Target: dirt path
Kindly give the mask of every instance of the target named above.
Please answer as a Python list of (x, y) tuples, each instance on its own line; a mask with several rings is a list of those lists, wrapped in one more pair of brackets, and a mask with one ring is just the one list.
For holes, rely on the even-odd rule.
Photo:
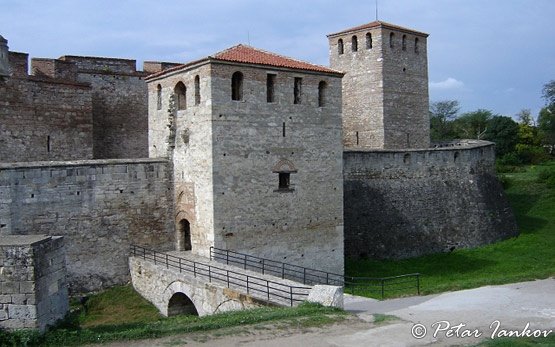
[[(497, 286), (491, 286), (436, 295), (380, 301), (358, 297), (347, 296), (345, 302), (345, 308), (355, 314), (346, 320), (330, 326), (311, 328), (280, 323), (276, 325), (261, 324), (252, 326), (223, 329), (209, 333), (200, 333), (174, 336), (164, 338), (111, 344), (107, 346), (220, 346), (224, 347), (233, 346), (299, 347), (320, 346), (420, 346), (433, 344), (435, 346), (472, 345), (482, 340), (510, 332), (546, 333), (555, 328), (555, 279), (550, 279)], [(374, 314), (381, 315), (382, 323), (373, 322)], [(420, 335), (418, 339), (412, 334)]]

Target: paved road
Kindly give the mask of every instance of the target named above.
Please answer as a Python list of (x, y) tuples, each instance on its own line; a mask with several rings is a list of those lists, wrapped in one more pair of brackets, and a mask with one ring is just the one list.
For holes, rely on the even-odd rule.
[[(185, 335), (155, 340), (139, 341), (131, 345), (138, 346), (257, 346), (275, 347), (344, 346), (416, 346), (431, 345), (438, 346), (471, 345), (488, 338), (495, 332), (499, 335), (506, 331), (523, 331), (527, 325), (530, 332), (555, 330), (555, 278), (497, 286), (488, 286), (475, 289), (452, 292), (435, 295), (379, 301), (360, 297), (346, 296), (345, 308), (359, 317), (330, 327), (309, 330), (303, 329), (267, 332), (260, 330), (237, 336), (212, 337), (206, 341), (191, 338)], [(371, 323), (375, 314), (384, 314), (394, 316), (399, 318), (380, 324)], [(415, 324), (423, 324), (416, 329), (416, 333), (422, 333), (426, 328), (426, 333), (420, 340), (413, 337), (411, 332)], [(114, 344), (110, 346), (128, 346), (128, 344)], [(457, 331), (454, 327), (463, 324)], [(473, 337), (462, 337), (468, 334)]]
[[(471, 344), (485, 338), (502, 335), (507, 331), (522, 331), (529, 324), (528, 331), (555, 329), (555, 279), (551, 279), (498, 286), (490, 286), (435, 295), (380, 301), (370, 300), (358, 297), (346, 298), (346, 309), (356, 313), (363, 318), (367, 315), (375, 313), (393, 315), (402, 319), (398, 323), (364, 330), (349, 336), (343, 336), (343, 346), (362, 346), (365, 341), (372, 341), (381, 346), (418, 346), (432, 343), (440, 345)], [(415, 339), (410, 332), (415, 324), (421, 324), (414, 332), (423, 334), (425, 327), (427, 333), (420, 339)], [(330, 345), (338, 341), (334, 338)], [(462, 323), (459, 329), (455, 328)]]

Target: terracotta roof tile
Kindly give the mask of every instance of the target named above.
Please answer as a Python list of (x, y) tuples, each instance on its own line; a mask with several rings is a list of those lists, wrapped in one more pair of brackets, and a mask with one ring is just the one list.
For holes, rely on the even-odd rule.
[(252, 64), (295, 69), (342, 75), (344, 73), (324, 66), (314, 64), (276, 54), (246, 45), (239, 44), (207, 57), (174, 67), (149, 75), (147, 79), (155, 78), (170, 72), (180, 70), (189, 66), (206, 61), (225, 61)]
[(279, 67), (313, 71), (339, 74), (340, 72), (324, 66), (312, 64), (299, 60), (287, 57), (242, 44), (239, 44), (218, 53), (211, 57), (219, 60), (255, 64)]
[(388, 23), (381, 21), (374, 21), (369, 23), (350, 28), (339, 32), (327, 35), (329, 37), (347, 33), (361, 30), (374, 28), (379, 27), (383, 27), (396, 30), (418, 34), (422, 35), (427, 37), (429, 35), (426, 33), (407, 28)]

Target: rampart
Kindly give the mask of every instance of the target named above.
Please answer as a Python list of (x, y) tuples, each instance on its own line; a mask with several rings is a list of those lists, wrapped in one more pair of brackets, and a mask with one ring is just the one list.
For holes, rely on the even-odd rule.
[[(38, 75), (27, 75), (27, 54), (10, 52), (11, 77), (0, 82), (0, 162), (51, 160), (62, 160), (93, 159), (93, 145), (92, 130), (93, 126), (92, 111), (92, 93), (88, 85), (67, 79), (68, 75), (61, 66), (48, 65), (42, 60), (38, 60), (34, 69)], [(65, 78), (53, 80), (46, 74)]]
[(347, 257), (404, 258), (486, 244), (517, 235), (516, 222), (502, 188), (495, 175), (493, 143), (482, 141), (466, 141), (438, 146), (432, 149), (399, 151), (380, 150), (344, 152), (344, 191), (345, 251)]
[(87, 292), (127, 282), (130, 278), (127, 263), (130, 244), (139, 244), (162, 250), (172, 249), (174, 237), (172, 192), (170, 178), (169, 164), (163, 159), (99, 160), (64, 162), (44, 162), (0, 164), (0, 235), (22, 235), (35, 234), (60, 235), (65, 236), (70, 292)]

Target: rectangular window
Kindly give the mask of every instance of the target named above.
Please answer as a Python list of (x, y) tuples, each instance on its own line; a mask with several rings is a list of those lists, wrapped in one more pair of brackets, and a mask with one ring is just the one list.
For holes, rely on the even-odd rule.
[(274, 74), (267, 74), (267, 101), (268, 103), (275, 102), (274, 90), (275, 86), (276, 75)]
[(302, 88), (302, 78), (296, 77), (295, 76), (294, 83), (294, 104), (301, 104)]
[(289, 190), (290, 188), (290, 173), (280, 172), (279, 175), (279, 189), (282, 190)]

